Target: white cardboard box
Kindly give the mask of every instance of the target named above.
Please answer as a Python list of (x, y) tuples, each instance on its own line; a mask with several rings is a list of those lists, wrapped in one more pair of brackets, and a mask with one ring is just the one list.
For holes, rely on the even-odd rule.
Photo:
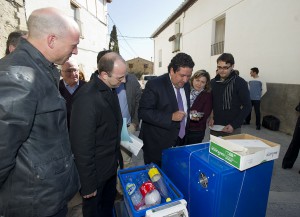
[[(276, 143), (266, 140), (247, 134), (236, 134), (238, 135), (227, 136), (222, 138), (210, 135), (210, 143), (209, 152), (212, 154), (225, 161), (234, 167), (242, 171), (257, 165), (263, 162), (273, 160), (278, 158), (280, 150), (280, 145)], [(240, 145), (240, 141), (235, 143), (234, 140), (245, 140), (246, 146)], [(268, 145), (265, 147), (260, 146), (262, 145), (257, 145), (258, 140)], [(253, 140), (253, 142), (250, 141)]]

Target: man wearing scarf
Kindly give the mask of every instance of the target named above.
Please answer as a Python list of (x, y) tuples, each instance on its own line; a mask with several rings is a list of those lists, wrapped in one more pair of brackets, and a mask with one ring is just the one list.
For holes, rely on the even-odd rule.
[(217, 136), (224, 136), (241, 133), (241, 126), (243, 122), (249, 113), (251, 109), (251, 105), (250, 94), (248, 88), (247, 82), (236, 74), (233, 68), (235, 63), (233, 55), (229, 53), (224, 53), (218, 57), (217, 62), (217, 74), (215, 78), (211, 81), (213, 100), (213, 111), (209, 122), (209, 126), (212, 127), (215, 125), (220, 125), (224, 127), (219, 131), (211, 130), (211, 134)]

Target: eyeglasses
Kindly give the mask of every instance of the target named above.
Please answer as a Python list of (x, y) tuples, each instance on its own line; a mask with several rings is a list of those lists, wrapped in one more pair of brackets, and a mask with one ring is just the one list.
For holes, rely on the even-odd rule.
[(102, 71), (104, 72), (108, 75), (106, 76), (113, 78), (119, 82), (121, 82), (125, 81), (126, 77), (125, 79), (126, 75), (125, 73), (125, 75), (121, 77), (117, 77), (113, 76), (111, 72)]
[(79, 72), (79, 69), (72, 68), (68, 68), (70, 69), (64, 70), (64, 72), (71, 73), (75, 72)]
[(231, 66), (226, 66), (220, 67), (222, 66), (217, 66), (217, 70), (227, 70), (232, 66), (230, 65)]
[(125, 76), (124, 76), (118, 78), (111, 75), (110, 77), (112, 77), (118, 81), (121, 82), (125, 79)]
[(125, 75), (121, 77), (114, 77), (111, 73), (105, 72), (108, 76), (109, 77), (111, 77), (120, 82), (122, 82), (125, 78), (126, 75)]

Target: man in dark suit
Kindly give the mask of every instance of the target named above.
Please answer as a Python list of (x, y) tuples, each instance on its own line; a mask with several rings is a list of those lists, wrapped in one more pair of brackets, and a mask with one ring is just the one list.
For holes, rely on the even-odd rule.
[(191, 57), (184, 53), (178, 53), (171, 61), (168, 67), (168, 73), (148, 81), (141, 98), (139, 108), (139, 117), (142, 121), (140, 136), (144, 143), (143, 147), (145, 164), (153, 162), (160, 166), (161, 166), (161, 160), (162, 150), (174, 146), (179, 146), (184, 145), (185, 135), (186, 128), (189, 122), (189, 117), (190, 97), (190, 86), (188, 82), (192, 74), (194, 63)]
[(120, 141), (122, 124), (123, 122), (117, 95), (115, 90), (120, 84), (125, 82), (126, 70), (126, 64), (123, 58), (116, 53), (110, 52), (102, 57), (98, 64), (98, 68), (99, 74), (94, 74), (93, 78), (79, 90), (74, 99), (72, 108), (70, 134), (71, 144), (79, 174), (81, 183), (81, 194), (83, 198), (83, 217), (96, 216), (113, 216), (113, 206), (116, 195), (116, 175), (120, 153)]
[(86, 82), (82, 80), (79, 80), (79, 69), (77, 61), (73, 58), (70, 58), (66, 63), (62, 65), (61, 74), (62, 78), (59, 83), (59, 91), (66, 101), (67, 111), (67, 119), (68, 129), (70, 129), (70, 118), (72, 106), (72, 102), (73, 98), (77, 92)]

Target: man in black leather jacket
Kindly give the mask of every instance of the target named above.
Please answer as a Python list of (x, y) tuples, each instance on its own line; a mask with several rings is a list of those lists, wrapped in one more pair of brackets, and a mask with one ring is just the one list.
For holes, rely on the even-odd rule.
[(0, 181), (0, 216), (11, 217), (39, 217), (48, 216), (62, 217), (67, 215), (67, 203), (79, 189), (79, 180), (70, 145), (67, 127), (66, 108), (65, 101), (58, 91), (59, 72), (54, 64), (63, 64), (73, 54), (77, 54), (77, 47), (80, 35), (78, 26), (74, 20), (53, 8), (43, 8), (33, 11), (28, 20), (28, 27), (29, 31), (27, 40), (22, 39), (14, 52), (0, 60)]

